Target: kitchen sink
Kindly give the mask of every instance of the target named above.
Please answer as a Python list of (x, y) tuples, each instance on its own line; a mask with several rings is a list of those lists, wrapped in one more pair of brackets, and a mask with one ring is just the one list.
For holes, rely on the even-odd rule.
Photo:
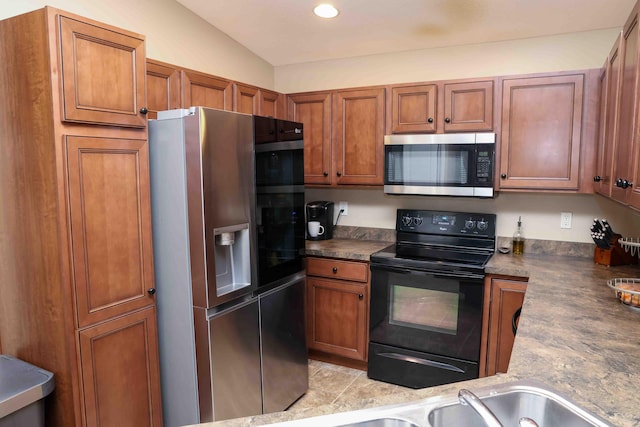
[[(546, 388), (522, 385), (512, 385), (503, 389), (498, 388), (487, 395), (478, 395), (482, 401), (493, 413), (504, 426), (517, 426), (521, 417), (528, 417), (534, 420), (539, 426), (581, 427), (608, 426), (606, 422), (595, 417), (578, 406)], [(484, 426), (483, 422), (479, 415), (469, 406), (458, 403), (454, 403), (437, 407), (428, 413), (428, 422), (431, 427), (464, 426)]]
[[(521, 417), (529, 417), (542, 427), (613, 427), (613, 425), (585, 410), (558, 392), (538, 381), (529, 380), (493, 385), (471, 390), (494, 414), (504, 427), (517, 427)], [(328, 427), (485, 427), (486, 425), (474, 409), (459, 402), (457, 395), (450, 394), (413, 402), (309, 418), (282, 423), (281, 426)]]

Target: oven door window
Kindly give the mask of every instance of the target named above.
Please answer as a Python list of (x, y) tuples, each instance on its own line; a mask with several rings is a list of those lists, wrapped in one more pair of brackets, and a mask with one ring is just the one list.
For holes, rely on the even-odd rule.
[(256, 145), (256, 183), (259, 192), (262, 187), (285, 186), (300, 186), (304, 184), (303, 140), (292, 141), (264, 144)]
[(475, 173), (473, 163), (475, 149), (473, 145), (462, 144), (458, 145), (454, 144), (426, 145), (394, 145), (385, 147), (385, 184), (392, 185), (454, 186), (474, 186), (472, 177)]
[(424, 289), (401, 285), (391, 285), (390, 290), (389, 324), (395, 325), (440, 333), (456, 335), (458, 328), (459, 296), (459, 290), (457, 285), (453, 285), (452, 289), (445, 290), (431, 289)]

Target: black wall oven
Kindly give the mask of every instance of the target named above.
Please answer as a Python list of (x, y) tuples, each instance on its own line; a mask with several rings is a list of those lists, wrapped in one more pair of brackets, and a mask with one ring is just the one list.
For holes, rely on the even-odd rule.
[(256, 190), (257, 196), (256, 215), (258, 250), (258, 286), (264, 287), (286, 277), (304, 270), (303, 261), (305, 240), (303, 134), (303, 125), (299, 123), (258, 116), (254, 116), (255, 134)]
[(371, 256), (370, 342), (369, 347), (368, 377), (413, 388), (420, 388), (470, 379), (478, 378), (483, 301), (484, 266), (493, 252), (495, 243), (495, 215), (398, 210), (397, 243)]

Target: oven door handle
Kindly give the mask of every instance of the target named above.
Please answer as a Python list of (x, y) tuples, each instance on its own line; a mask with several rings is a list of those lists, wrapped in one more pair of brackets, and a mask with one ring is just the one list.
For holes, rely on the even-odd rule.
[(445, 272), (437, 271), (439, 272), (425, 270), (415, 269), (411, 269), (381, 265), (371, 264), (371, 269), (380, 269), (384, 270), (391, 271), (403, 274), (426, 274), (431, 275), (435, 277), (454, 278), (479, 279), (484, 279), (484, 274), (477, 274), (466, 272)]
[(440, 369), (448, 370), (460, 373), (464, 373), (466, 372), (462, 369), (453, 365), (441, 362), (415, 357), (410, 356), (397, 353), (392, 353), (386, 352), (384, 353), (379, 353), (378, 356), (384, 357), (388, 358), (407, 362), (420, 364)]

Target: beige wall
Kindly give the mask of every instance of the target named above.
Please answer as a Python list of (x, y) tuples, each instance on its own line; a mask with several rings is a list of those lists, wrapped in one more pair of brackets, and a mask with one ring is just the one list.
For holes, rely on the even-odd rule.
[(609, 52), (620, 29), (603, 30), (501, 42), (421, 50), (290, 65), (275, 67), (275, 86), (277, 91), (287, 93), (393, 83), (423, 81), (553, 71), (600, 68)]
[(269, 89), (274, 89), (274, 71), (271, 65), (173, 0), (0, 0), (0, 20), (49, 5), (112, 25), (146, 35), (147, 57)]

